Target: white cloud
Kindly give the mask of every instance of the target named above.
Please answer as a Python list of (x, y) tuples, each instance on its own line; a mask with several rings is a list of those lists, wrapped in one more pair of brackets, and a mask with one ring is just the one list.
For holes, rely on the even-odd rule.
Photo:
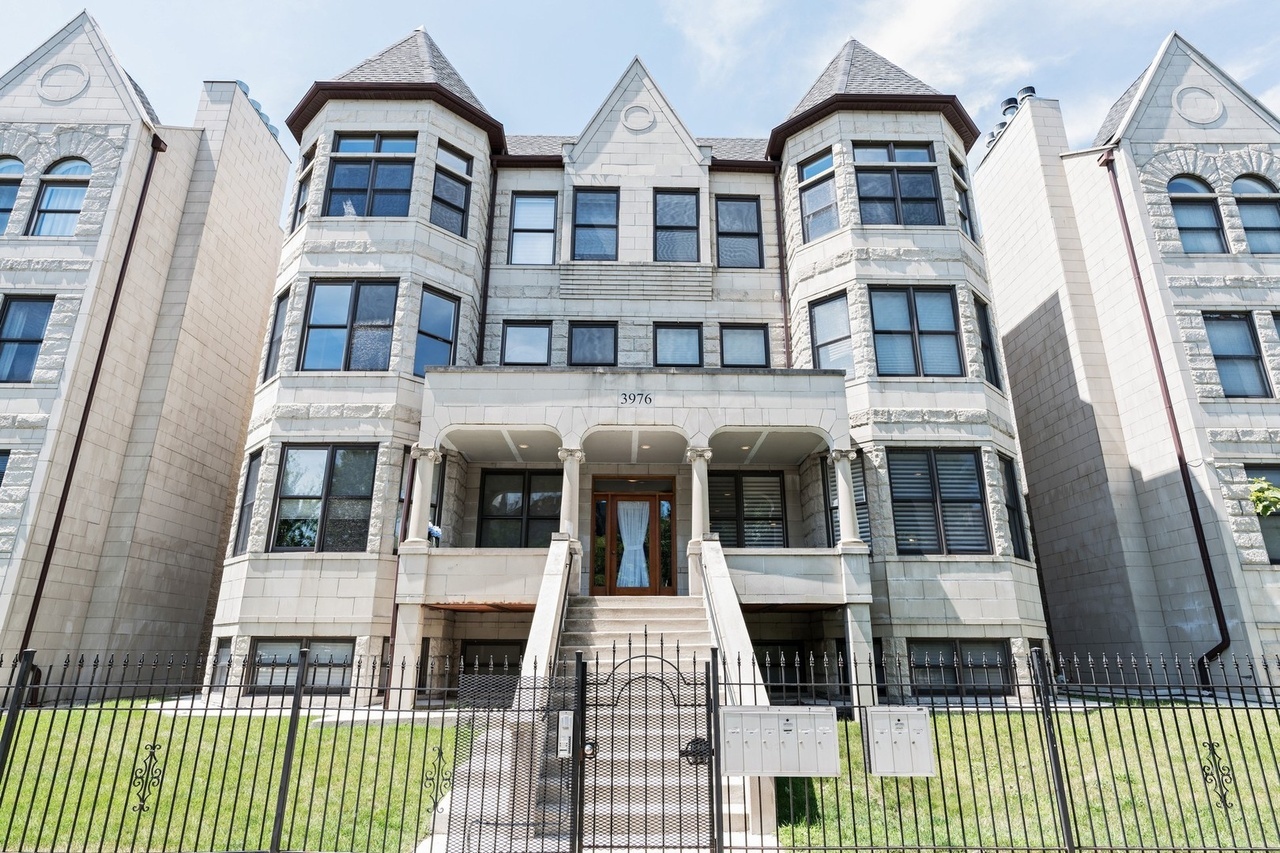
[(703, 0), (697, 3), (686, 0), (662, 0), (663, 19), (677, 30), (698, 56), (699, 74), (704, 82), (712, 82), (724, 79), (728, 73), (745, 62), (751, 54), (750, 43), (752, 30), (769, 15), (776, 4), (773, 0)]

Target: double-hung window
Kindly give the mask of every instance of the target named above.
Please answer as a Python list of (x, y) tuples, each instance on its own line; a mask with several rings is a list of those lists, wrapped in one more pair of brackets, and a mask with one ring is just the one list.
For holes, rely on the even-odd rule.
[(469, 196), (471, 188), (472, 158), (441, 144), (437, 148), (436, 166), (430, 215), (431, 223), (462, 237), (466, 237)]
[(578, 189), (574, 193), (573, 260), (616, 261), (618, 256), (619, 191), (615, 189)]
[(569, 348), (568, 363), (573, 366), (613, 366), (617, 364), (617, 323), (571, 322), (569, 328)]
[(300, 174), (295, 191), (292, 210), (290, 231), (296, 230), (305, 221), (316, 148), (314, 144), (302, 157), (300, 168)]
[(975, 450), (889, 450), (887, 456), (897, 552), (904, 554), (990, 554), (991, 549), (979, 452)]
[(244, 485), (241, 500), (232, 555), (241, 555), (246, 553), (253, 517), (260, 471), (262, 454), (260, 450), (251, 454), (247, 461)]
[(721, 268), (763, 268), (762, 230), (759, 197), (718, 196), (716, 200), (717, 261)]
[(428, 366), (448, 366), (454, 364), (459, 302), (456, 298), (424, 286), (422, 295), (415, 355), (414, 374), (423, 377)]
[(1183, 175), (1173, 179), (1166, 185), (1184, 253), (1226, 253), (1227, 249), (1215, 194), (1210, 186), (1199, 178)]
[(956, 191), (957, 215), (962, 232), (971, 239), (977, 240), (977, 229), (974, 221), (969, 180), (966, 168), (962, 160), (952, 153), (950, 157), (953, 181)]
[(695, 262), (699, 260), (698, 209), (698, 191), (666, 190), (654, 190), (654, 260), (660, 262)]
[(0, 236), (6, 230), (12, 211), (15, 206), (17, 194), (24, 172), (24, 166), (21, 160), (10, 156), (2, 156), (0, 160)]
[(3, 310), (0, 314), (0, 383), (26, 383), (32, 380), (36, 362), (54, 303), (54, 297), (9, 297), (4, 300)]
[(272, 550), (312, 550), (332, 552), (359, 552), (367, 550), (377, 452), (376, 444), (340, 446), (288, 446), (284, 448), (278, 492)]
[(1009, 651), (1004, 641), (929, 639), (908, 641), (912, 686), (919, 695), (986, 695), (1008, 693), (1010, 684)]
[(83, 159), (69, 158), (60, 161), (48, 169), (42, 179), (37, 198), (36, 208), (29, 232), (30, 236), (74, 236), (79, 216), (84, 203), (92, 171), (90, 164)]
[(932, 144), (884, 143), (855, 143), (853, 147), (857, 189), (862, 225), (897, 225), (916, 226), (939, 225), (943, 223), (936, 166), (933, 162)]
[(983, 300), (975, 298), (975, 309), (980, 341), (985, 380), (997, 388), (1001, 387), (997, 352), (995, 344), (994, 330), (990, 315), (989, 306)]
[(551, 264), (555, 262), (556, 195), (552, 194), (512, 194), (511, 230), (509, 254), (509, 263), (515, 265)]
[(481, 485), (481, 497), (477, 546), (484, 547), (537, 548), (548, 547), (553, 533), (558, 530), (563, 486), (563, 471), (485, 471)]
[(1004, 482), (1004, 500), (1008, 520), (1010, 541), (1014, 557), (1021, 559), (1031, 559), (1030, 550), (1021, 500), (1021, 491), (1018, 485), (1015, 462), (1011, 457), (999, 456)]
[(654, 364), (659, 367), (668, 366), (701, 366), (703, 361), (702, 348), (702, 328), (700, 324), (654, 324)]
[(1242, 176), (1233, 181), (1232, 188), (1245, 232), (1250, 251), (1254, 253), (1280, 254), (1280, 197), (1275, 186), (1258, 176)]
[(712, 472), (708, 478), (710, 530), (718, 534), (723, 547), (787, 547), (782, 475), (777, 473), (730, 473)]
[[(1269, 516), (1258, 516), (1266, 551), (1271, 564), (1280, 566), (1280, 513), (1274, 513)], [(1248, 479), (1261, 478), (1266, 480), (1273, 485), (1280, 486), (1280, 465), (1250, 465), (1245, 467)]]
[(843, 293), (810, 306), (811, 333), (814, 365), (821, 369), (840, 369), (847, 370), (852, 368), (852, 350), (847, 295)]
[(769, 367), (769, 346), (768, 327), (764, 325), (721, 325), (721, 363), (723, 367)]
[(330, 163), (325, 215), (330, 217), (355, 216), (403, 217), (408, 215), (416, 145), (416, 134), (337, 134)]
[(531, 365), (538, 366), (550, 364), (551, 323), (543, 321), (505, 321), (503, 327), (503, 340), (501, 358), (501, 363), (505, 365)]
[(297, 669), (302, 647), (308, 648), (307, 670), (303, 675), (303, 690), (307, 693), (346, 692), (350, 688), (355, 646), (354, 640), (328, 638), (284, 639), (274, 637), (257, 639), (253, 645), (253, 664), (250, 693), (291, 692), (297, 683)]
[(878, 374), (882, 376), (963, 376), (963, 370), (953, 288), (908, 288), (870, 289), (872, 318)]
[(1270, 391), (1255, 332), (1251, 315), (1244, 313), (1217, 313), (1203, 315), (1210, 348), (1216, 364), (1224, 394), (1228, 397), (1270, 397)]
[[(866, 489), (862, 455), (859, 453), (858, 459), (850, 462), (855, 515), (857, 522), (859, 539), (870, 547), (871, 535), (868, 498)], [(841, 541), (841, 533), (838, 500), (838, 475), (835, 464), (824, 457), (822, 466), (826, 495), (826, 508), (829, 540), (832, 547)]]
[(800, 196), (803, 242), (808, 242), (833, 231), (840, 226), (836, 198), (834, 160), (833, 153), (830, 149), (801, 163), (799, 167)]
[(314, 282), (311, 291), (300, 370), (338, 370), (379, 371), (388, 369), (398, 286), (395, 282), (367, 281)]
[(267, 350), (264, 361), (262, 380), (264, 382), (278, 373), (278, 364), (285, 326), (289, 296), (289, 291), (285, 291), (277, 297), (275, 301)]

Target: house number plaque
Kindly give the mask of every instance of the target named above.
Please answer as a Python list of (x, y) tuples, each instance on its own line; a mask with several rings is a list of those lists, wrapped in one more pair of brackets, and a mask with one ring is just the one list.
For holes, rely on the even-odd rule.
[(653, 405), (653, 398), (650, 392), (620, 392), (618, 405), (622, 407), (647, 406)]

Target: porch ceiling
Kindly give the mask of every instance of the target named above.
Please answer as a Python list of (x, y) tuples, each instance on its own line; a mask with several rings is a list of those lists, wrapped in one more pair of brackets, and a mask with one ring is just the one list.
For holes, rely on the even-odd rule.
[(458, 451), (471, 461), (513, 463), (529, 463), (558, 462), (558, 451), (561, 446), (560, 436), (552, 430), (512, 427), (488, 426), (452, 430), (442, 438), (442, 444)]
[(683, 462), (687, 441), (682, 434), (668, 430), (615, 428), (609, 428), (590, 433), (583, 439), (582, 446), (587, 464), (599, 463), (612, 464), (674, 464)]
[(810, 454), (827, 446), (826, 438), (809, 431), (757, 429), (725, 429), (714, 434), (710, 441), (713, 465), (755, 464), (788, 466), (798, 464)]

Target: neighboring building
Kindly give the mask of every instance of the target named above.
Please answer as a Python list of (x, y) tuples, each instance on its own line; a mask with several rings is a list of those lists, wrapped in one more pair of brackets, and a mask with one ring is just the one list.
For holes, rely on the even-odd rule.
[(193, 128), (162, 126), (139, 88), (118, 63), (93, 20), (83, 13), (0, 79), (0, 541), (0, 647), (7, 663), (24, 646), (39, 650), (38, 664), (61, 661), (63, 651), (193, 652), (199, 648), (223, 545), (261, 330), (280, 240), (278, 195), (289, 161), (238, 83), (205, 83)]
[[(729, 654), (853, 654), (864, 666), (874, 650), (915, 665), (918, 684), (957, 690), (954, 654), (986, 658), (998, 690), (1011, 652), (1045, 640), (1041, 598), (1018, 481), (1018, 446), (964, 164), (978, 132), (962, 107), (851, 40), (770, 139), (698, 139), (691, 134), (637, 58), (577, 136), (508, 136), (421, 29), (332, 81), (315, 83), (287, 121), (302, 151), (249, 430), (233, 538), (225, 562), (212, 651), (260, 662), (248, 678), (262, 689), (286, 677), (270, 663), (295, 658), (303, 644), (323, 661), (444, 655), (530, 661), (572, 644), (560, 630), (555, 582), (567, 568), (572, 595), (646, 595), (626, 617), (637, 637), (663, 596), (693, 597), (717, 608), (711, 639)], [(428, 521), (442, 529), (438, 548), (425, 543)], [(350, 672), (321, 679), (346, 686)]]
[(1280, 478), (1280, 119), (1187, 42), (1173, 33), (1153, 61), (1113, 107), (1090, 149), (1070, 152), (1056, 100), (1024, 99), (976, 172), (993, 279), (996, 283), (1051, 622), (1059, 651), (1094, 650), (1261, 655), (1280, 653), (1280, 519), (1258, 517), (1249, 500), (1249, 477)]

